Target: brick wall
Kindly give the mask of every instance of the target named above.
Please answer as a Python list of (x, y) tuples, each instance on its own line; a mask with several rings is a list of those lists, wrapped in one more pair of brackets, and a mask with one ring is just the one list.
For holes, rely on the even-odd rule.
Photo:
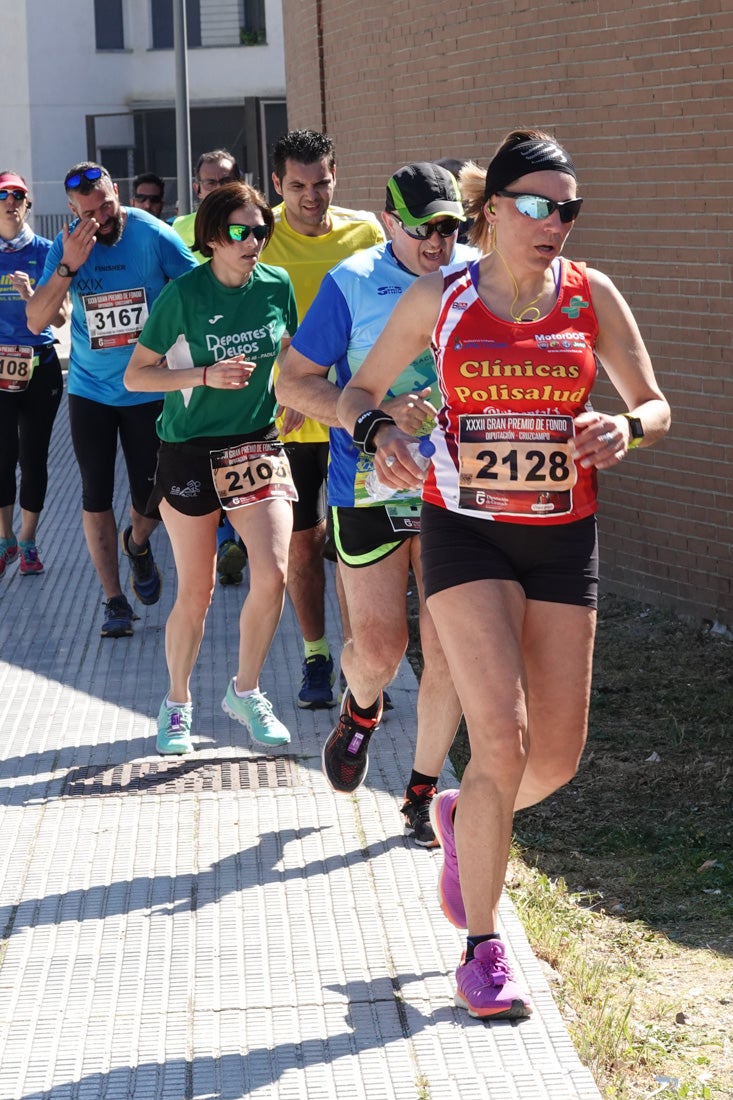
[[(730, 76), (733, 45), (733, 9), (727, 0), (561, 0), (549, 6), (522, 0), (484, 0), (470, 5), (449, 0), (284, 0), (289, 126), (324, 126), (337, 144), (340, 203), (380, 210), (387, 176), (403, 162), (442, 156), (472, 157), (484, 166), (504, 134), (518, 125), (538, 125), (553, 131), (574, 155), (586, 204), (566, 251), (609, 273), (630, 302), (673, 410), (673, 427), (665, 442), (628, 460), (601, 480), (602, 563), (605, 587), (698, 617), (733, 622), (731, 499), (733, 405), (731, 265), (733, 258), (733, 119)], [(616, 410), (622, 407), (606, 383), (600, 382), (594, 404)]]

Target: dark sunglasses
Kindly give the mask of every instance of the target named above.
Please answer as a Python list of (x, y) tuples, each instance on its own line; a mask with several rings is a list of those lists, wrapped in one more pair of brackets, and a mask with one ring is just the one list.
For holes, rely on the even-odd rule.
[(64, 185), (67, 190), (73, 190), (79, 188), (83, 180), (91, 182), (98, 180), (102, 177), (103, 169), (99, 167), (91, 167), (83, 170), (81, 173), (75, 173), (67, 177)]
[(136, 193), (134, 196), (134, 200), (138, 202), (149, 202), (157, 204), (163, 202), (163, 198), (162, 195), (151, 195)]
[(522, 193), (504, 189), (496, 192), (499, 196), (513, 198), (518, 212), (534, 220), (543, 220), (549, 217), (557, 210), (559, 214), (561, 222), (566, 224), (572, 222), (578, 217), (583, 202), (582, 198), (560, 202), (556, 202), (543, 196), (527, 193)]
[(268, 226), (264, 224), (260, 224), (253, 226), (234, 224), (228, 225), (228, 233), (231, 240), (239, 242), (246, 240), (251, 232), (256, 241), (261, 241), (265, 239), (269, 232)]
[(18, 202), (22, 201), (27, 198), (27, 193), (19, 189), (8, 189), (4, 188), (0, 190), (0, 201), (6, 201), (11, 195)]
[(461, 221), (457, 218), (447, 217), (437, 222), (427, 223), (420, 225), (407, 227), (399, 218), (396, 218), (404, 232), (413, 239), (423, 241), (429, 240), (433, 233), (436, 232), (443, 238), (448, 238), (458, 231)]

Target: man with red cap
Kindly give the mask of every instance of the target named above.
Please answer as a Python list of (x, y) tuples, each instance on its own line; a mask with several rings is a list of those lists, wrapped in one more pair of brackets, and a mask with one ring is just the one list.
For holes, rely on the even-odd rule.
[[(62, 375), (50, 326), (38, 333), (30, 332), (26, 320), (26, 303), (33, 295), (51, 245), (50, 241), (34, 234), (26, 220), (32, 204), (27, 184), (21, 175), (3, 170), (0, 174), (0, 579), (12, 562), (19, 561), (20, 576), (33, 576), (45, 571), (36, 547), (36, 532), (47, 489), (47, 459), (52, 429), (63, 391)], [(13, 528), (17, 492), (15, 468), (20, 465), (20, 500), (21, 524), (18, 539)], [(64, 297), (50, 323), (59, 327), (66, 322), (68, 301)]]

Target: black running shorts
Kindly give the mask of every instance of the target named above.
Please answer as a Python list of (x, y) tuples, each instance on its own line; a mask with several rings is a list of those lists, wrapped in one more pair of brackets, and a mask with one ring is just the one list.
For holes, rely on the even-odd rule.
[(424, 502), (421, 517), (421, 557), (424, 589), (427, 597), (446, 589), (477, 580), (506, 579), (519, 582), (528, 599), (597, 608), (599, 562), (596, 517), (592, 515), (576, 522), (543, 527), (492, 521), (459, 514)]
[(298, 500), (293, 503), (293, 532), (311, 530), (326, 519), (326, 485), (328, 469), (329, 443), (325, 442), (304, 443), (294, 442), (285, 444), (285, 451), (288, 456), (293, 479), (298, 495)]
[(358, 568), (369, 566), (393, 553), (407, 539), (419, 535), (419, 529), (411, 531), (395, 530), (384, 506), (356, 508), (331, 507), (329, 511), (328, 533), (340, 560), (349, 567)]
[(147, 507), (157, 507), (164, 498), (174, 510), (189, 516), (207, 515), (221, 509), (221, 502), (214, 487), (210, 461), (210, 451), (243, 443), (262, 440), (273, 442), (279, 440), (274, 425), (263, 430), (246, 436), (192, 440), (184, 443), (161, 442), (158, 454), (158, 462), (155, 474), (155, 486)]
[(151, 491), (159, 442), (156, 430), (156, 421), (162, 408), (162, 400), (157, 400), (129, 406), (110, 406), (76, 395), (69, 395), (68, 402), (72, 443), (82, 479), (82, 507), (86, 512), (99, 513), (112, 509), (115, 484), (115, 467), (119, 440), (124, 454), (132, 503), (138, 513), (157, 518), (155, 508), (148, 512), (148, 501)]

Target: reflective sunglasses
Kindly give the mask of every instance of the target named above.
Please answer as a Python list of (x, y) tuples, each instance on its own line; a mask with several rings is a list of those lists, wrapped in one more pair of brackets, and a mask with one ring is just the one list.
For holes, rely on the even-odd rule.
[(91, 167), (83, 170), (81, 173), (75, 173), (67, 177), (64, 185), (67, 190), (73, 190), (79, 188), (83, 180), (91, 182), (98, 180), (102, 177), (103, 169), (99, 167)]
[(19, 189), (10, 189), (2, 188), (0, 191), (0, 201), (6, 201), (11, 195), (15, 200), (19, 202), (28, 198), (27, 193)]
[(441, 221), (408, 227), (398, 218), (396, 218), (404, 232), (410, 237), (415, 240), (424, 241), (429, 240), (433, 233), (436, 232), (443, 238), (448, 238), (458, 231), (462, 222), (457, 218), (451, 217), (445, 217)]
[(267, 236), (269, 232), (269, 227), (264, 224), (259, 224), (254, 226), (235, 224), (228, 225), (228, 234), (231, 240), (239, 242), (246, 240), (251, 232), (256, 241), (263, 241)]
[(558, 202), (536, 194), (522, 193), (503, 189), (496, 192), (499, 196), (513, 198), (518, 212), (534, 220), (543, 220), (549, 217), (557, 210), (562, 223), (566, 224), (575, 220), (579, 214), (583, 202), (582, 198)]

